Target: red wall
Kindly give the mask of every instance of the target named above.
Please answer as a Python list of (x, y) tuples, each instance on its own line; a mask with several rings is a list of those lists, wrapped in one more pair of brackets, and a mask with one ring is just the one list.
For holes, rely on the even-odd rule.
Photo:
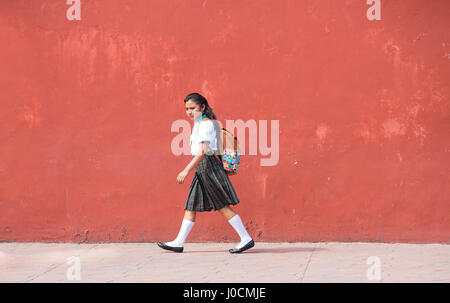
[[(261, 154), (243, 156), (239, 174), (231, 178), (241, 202), (235, 209), (257, 241), (325, 241), (450, 242), (449, 130), (450, 36), (450, 2), (446, 0), (381, 0), (381, 21), (368, 21), (366, 0), (199, 1), (147, 0), (121, 1), (81, 1), (81, 20), (68, 21), (66, 0), (0, 1), (0, 116), (0, 241), (80, 242), (115, 241), (168, 241), (176, 238), (183, 215), (183, 208), (193, 174), (182, 185), (176, 184), (176, 176), (192, 158), (188, 155), (176, 156), (171, 153), (171, 124), (178, 119), (186, 119), (183, 98), (190, 92), (204, 93), (220, 120), (279, 120), (280, 159), (276, 166), (260, 166)], [(187, 241), (237, 241), (237, 235), (220, 213), (198, 213), (196, 224)]]

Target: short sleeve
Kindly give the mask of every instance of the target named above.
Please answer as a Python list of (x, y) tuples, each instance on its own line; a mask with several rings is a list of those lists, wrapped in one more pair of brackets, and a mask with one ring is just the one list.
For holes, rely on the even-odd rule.
[(199, 143), (204, 142), (206, 141), (211, 143), (212, 138), (211, 137), (211, 133), (213, 132), (214, 128), (212, 122), (208, 121), (204, 121), (198, 125), (198, 141)]

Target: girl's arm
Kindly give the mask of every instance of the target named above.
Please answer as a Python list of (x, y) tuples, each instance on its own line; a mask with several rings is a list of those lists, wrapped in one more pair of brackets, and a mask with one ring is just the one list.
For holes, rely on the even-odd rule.
[(203, 142), (199, 144), (199, 153), (193, 157), (193, 158), (183, 171), (178, 174), (177, 179), (177, 183), (182, 184), (187, 176), (191, 170), (195, 168), (203, 159), (205, 156), (209, 142)]
[(209, 142), (201, 142), (199, 145), (199, 153), (195, 156), (193, 158), (190, 162), (185, 168), (184, 171), (186, 171), (188, 174), (193, 169), (202, 161), (205, 156), (207, 148), (209, 144)]

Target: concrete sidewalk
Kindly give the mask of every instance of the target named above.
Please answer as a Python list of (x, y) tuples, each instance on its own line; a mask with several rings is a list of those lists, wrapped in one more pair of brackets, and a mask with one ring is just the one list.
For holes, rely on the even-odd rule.
[[(0, 243), (0, 282), (192, 282), (286, 282), (290, 283), (307, 282), (446, 282), (450, 282), (450, 245), (438, 244), (394, 244), (372, 243), (269, 243), (257, 242), (253, 248), (241, 254), (230, 254), (227, 249), (235, 247), (236, 243), (189, 243), (185, 243), (184, 253), (176, 253), (160, 249), (155, 243), (109, 243), (93, 244), (19, 243)], [(76, 280), (77, 264), (80, 280)]]

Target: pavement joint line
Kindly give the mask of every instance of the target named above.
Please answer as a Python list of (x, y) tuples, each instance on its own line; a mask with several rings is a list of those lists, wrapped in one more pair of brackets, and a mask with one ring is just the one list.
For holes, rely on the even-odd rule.
[[(58, 264), (56, 263), (54, 263), (58, 265), (54, 266), (53, 266), (54, 264), (51, 265), (50, 268), (43, 272), (38, 274), (25, 282), (26, 283), (28, 283), (40, 277), (57, 268), (64, 264), (66, 264), (66, 261), (63, 262)], [(82, 251), (81, 253), (77, 254), (78, 257), (85, 253), (89, 252), (91, 250), (97, 247), (100, 244), (96, 244), (92, 247), (87, 249), (87, 251)]]
[(305, 276), (311, 260), (312, 258), (312, 256), (316, 248), (317, 243), (313, 248), (313, 250), (312, 250), (308, 259), (308, 261), (305, 267), (305, 269), (301, 277), (300, 278), (300, 282), (303, 282), (303, 280)]
[[(67, 262), (63, 262), (59, 264), (48, 269), (42, 273), (40, 273), (30, 279), (24, 282), (27, 283), (28, 283), (42, 276), (60, 266), (61, 266), (61, 265), (66, 263)], [(52, 265), (54, 265), (53, 263)]]

